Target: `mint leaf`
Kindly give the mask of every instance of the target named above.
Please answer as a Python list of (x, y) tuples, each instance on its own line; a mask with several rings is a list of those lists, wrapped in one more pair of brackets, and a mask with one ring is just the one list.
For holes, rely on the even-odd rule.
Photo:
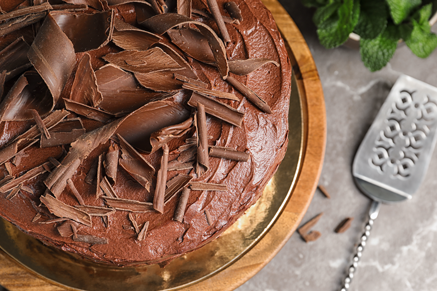
[(302, 4), (307, 7), (320, 7), (324, 6), (330, 2), (329, 0), (301, 0)]
[(357, 25), (354, 30), (361, 38), (372, 39), (378, 36), (385, 28), (387, 24), (387, 20), (388, 14), (387, 7), (385, 2), (380, 0), (360, 0), (360, 10), (359, 20)]
[(395, 24), (399, 24), (404, 20), (405, 20), (410, 13), (413, 9), (421, 4), (421, 0), (386, 0), (389, 6), (390, 12), (391, 15)]
[(397, 46), (397, 41), (389, 36), (389, 31), (386, 30), (374, 39), (360, 39), (360, 52), (362, 60), (365, 66), (372, 72), (378, 71), (384, 67), (390, 60), (393, 56), (396, 50)]
[(429, 4), (424, 6), (417, 11), (416, 10), (415, 14), (411, 17), (415, 20), (421, 25), (425, 25), (429, 20), (431, 16), (432, 12), (432, 4)]
[(317, 31), (321, 44), (327, 48), (332, 48), (337, 47), (342, 44), (346, 41), (349, 35), (353, 30), (358, 21), (360, 11), (359, 0), (344, 0), (340, 7), (338, 8), (337, 13), (333, 13), (329, 18), (319, 24)]
[(428, 22), (421, 24), (414, 19), (412, 21), (413, 25), (413, 29), (409, 38), (405, 39), (406, 44), (410, 48), (413, 53), (419, 57), (424, 58), (428, 57), (434, 50), (437, 46), (437, 35), (431, 32), (430, 26)]
[(339, 2), (335, 2), (322, 7), (318, 8), (315, 13), (313, 17), (313, 21), (317, 27), (318, 26), (319, 26), (333, 15), (338, 9), (341, 5), (341, 3)]

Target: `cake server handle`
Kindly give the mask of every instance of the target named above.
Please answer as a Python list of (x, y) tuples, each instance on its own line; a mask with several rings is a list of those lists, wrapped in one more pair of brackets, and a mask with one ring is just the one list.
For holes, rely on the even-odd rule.
[(344, 280), (343, 286), (340, 291), (347, 291), (349, 288), (355, 272), (365, 247), (373, 225), (374, 221), (377, 217), (379, 212), (380, 202), (373, 201), (370, 208), (369, 213), (369, 217), (364, 229), (364, 231), (361, 237), (360, 242), (357, 247), (355, 254), (353, 257), (353, 261), (349, 268), (347, 272), (348, 273)]

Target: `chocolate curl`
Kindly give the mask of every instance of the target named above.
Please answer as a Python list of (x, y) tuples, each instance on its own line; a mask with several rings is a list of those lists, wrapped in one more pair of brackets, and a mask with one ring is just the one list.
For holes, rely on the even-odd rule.
[(85, 5), (90, 6), (98, 10), (103, 10), (104, 8), (101, 2), (102, 1), (96, 0), (62, 0), (65, 2), (74, 5)]
[(23, 37), (20, 37), (6, 47), (0, 51), (0, 71), (7, 70), (5, 81), (7, 81), (18, 75), (30, 67), (31, 65), (27, 56), (30, 46), (25, 42)]
[(227, 76), (229, 77), (225, 80), (227, 81), (233, 86), (242, 94), (253, 104), (257, 107), (263, 112), (271, 114), (272, 112), (270, 108), (267, 103), (263, 100), (254, 92), (236, 79), (231, 76)]
[(88, 10), (88, 5), (84, 4), (80, 4), (76, 5), (72, 4), (55, 4), (57, 5), (52, 5), (53, 10), (61, 10), (71, 12), (78, 12)]
[(230, 72), (239, 75), (246, 75), (269, 63), (274, 64), (277, 68), (281, 65), (275, 61), (268, 59), (262, 58), (258, 58), (258, 59), (236, 60), (232, 60), (228, 61), (229, 65)]
[(193, 169), (194, 167), (194, 163), (192, 162), (182, 163), (176, 160), (172, 160), (174, 161), (169, 162), (168, 169), (168, 171), (176, 171)]
[(101, 181), (100, 183), (100, 187), (108, 197), (115, 198), (119, 198), (118, 196), (105, 176)]
[[(49, 131), (55, 126), (61, 122), (64, 118), (70, 114), (68, 111), (64, 110), (55, 110), (57, 111), (52, 111), (48, 116), (43, 119), (44, 124), (48, 129)], [(33, 139), (37, 138), (40, 134), (40, 132), (36, 125), (32, 127), (27, 131), (14, 139), (13, 142), (14, 142), (21, 139)]]
[(4, 23), (0, 25), (0, 36), (4, 36), (10, 33), (30, 25), (38, 22), (46, 16), (46, 12), (42, 12), (42, 13), (31, 14), (20, 17)]
[(58, 217), (63, 218), (67, 218), (90, 227), (92, 227), (92, 223), (91, 218), (87, 213), (76, 208), (70, 206), (47, 194), (44, 196), (40, 196), (40, 200), (48, 209), (52, 214)]
[(237, 151), (231, 148), (213, 147), (211, 147), (209, 151), (209, 156), (214, 157), (227, 159), (239, 161), (243, 162), (247, 162), (250, 156), (250, 154), (249, 153)]
[(193, 29), (189, 27), (184, 27), (180, 29), (175, 29), (167, 31), (167, 33), (173, 43), (185, 53), (189, 56), (199, 61), (207, 64), (214, 65), (215, 63), (215, 59), (207, 38), (197, 30)]
[(142, 202), (134, 200), (123, 199), (119, 198), (103, 197), (109, 206), (118, 210), (131, 212), (138, 213), (144, 213), (154, 211), (153, 204), (153, 203), (146, 202)]
[(163, 14), (164, 12), (160, 5), (159, 6), (157, 0), (149, 0), (152, 7), (156, 14)]
[(63, 98), (66, 109), (84, 117), (102, 122), (102, 123), (106, 123), (111, 120), (114, 116), (113, 115), (109, 113), (77, 102), (68, 99), (64, 99)]
[(152, 146), (151, 154), (166, 144), (175, 138), (179, 138), (186, 134), (191, 128), (193, 123), (193, 118), (191, 117), (185, 121), (181, 123), (163, 128), (158, 131), (153, 133), (150, 138), (150, 143)]
[(98, 158), (97, 170), (96, 195), (96, 199), (98, 199), (101, 195), (101, 189), (100, 184), (102, 179), (103, 179), (102, 165), (103, 155), (105, 154), (100, 154)]
[(148, 50), (151, 46), (159, 41), (162, 37), (147, 31), (139, 29), (115, 17), (115, 29), (116, 29), (113, 33), (112, 40), (116, 45), (126, 50), (134, 50), (141, 51)]
[(243, 21), (243, 19), (240, 8), (238, 6), (235, 2), (231, 1), (224, 3), (224, 7), (231, 17), (238, 20), (239, 22)]
[(52, 138), (48, 139), (41, 135), (40, 144), (40, 148), (51, 147), (61, 145), (69, 144), (73, 142), (82, 135), (85, 134), (86, 131), (84, 127), (80, 118), (72, 118), (60, 122), (57, 126), (54, 126), (49, 132)]
[(193, 176), (183, 175), (178, 175), (173, 178), (167, 182), (167, 188), (165, 192), (164, 206), (165, 205), (172, 199), (172, 198), (176, 196), (176, 194), (180, 192), (182, 189), (186, 187), (191, 180)]
[(90, 185), (93, 184), (94, 178), (96, 177), (97, 173), (97, 169), (98, 159), (96, 159), (92, 164), (90, 169), (87, 174), (85, 178), (85, 182)]
[(182, 223), (184, 216), (187, 203), (191, 192), (189, 188), (184, 188), (183, 190), (176, 209), (174, 216), (174, 220)]
[(208, 88), (208, 84), (205, 83), (201, 81), (195, 79), (189, 78), (183, 75), (176, 73), (174, 73), (174, 77), (175, 79), (191, 85), (194, 85), (198, 87), (206, 89)]
[(177, 52), (175, 48), (170, 46), (170, 45), (163, 43), (157, 43), (152, 46), (155, 47), (159, 47), (181, 66), (181, 69), (177, 71), (177, 75), (178, 74), (188, 77), (187, 78), (198, 80), (197, 76), (194, 72), (190, 64), (182, 57), (183, 53), (181, 52)]
[(46, 2), (39, 5), (30, 6), (23, 8), (17, 9), (5, 14), (0, 14), (0, 22), (7, 20), (30, 14), (40, 13), (52, 9), (52, 6), (47, 2)]
[(79, 192), (78, 192), (71, 179), (67, 179), (67, 183), (72, 193), (75, 197), (79, 203), (81, 205), (85, 205), (85, 203)]
[(169, 149), (167, 144), (163, 144), (163, 155), (161, 159), (161, 167), (159, 171), (158, 172), (156, 189), (155, 190), (154, 198), (153, 203), (155, 211), (156, 210), (162, 214), (164, 211), (165, 187), (167, 179), (167, 173), (168, 161)]
[(96, 107), (102, 102), (103, 98), (102, 94), (99, 90), (97, 83), (96, 76), (91, 64), (91, 56), (87, 53), (85, 53), (79, 62), (74, 81), (71, 89), (70, 96), (70, 100), (87, 105), (91, 105), (94, 107)]
[(145, 239), (149, 224), (149, 221), (146, 221), (144, 224), (142, 229), (138, 235), (137, 240), (139, 241), (143, 241)]
[(244, 117), (244, 113), (233, 108), (226, 104), (220, 102), (209, 97), (200, 95), (196, 93), (193, 93), (188, 103), (191, 107), (197, 107), (197, 103), (202, 103), (205, 107), (205, 112), (216, 117), (225, 121), (233, 125), (240, 127), (242, 123)]
[(22, 184), (19, 184), (18, 186), (13, 189), (12, 190), (5, 198), (8, 200), (10, 200), (14, 198), (19, 192), (21, 188)]
[(69, 221), (65, 221), (65, 222), (58, 226), (57, 229), (61, 237), (68, 237), (73, 236), (72, 224), (76, 222)]
[(51, 137), (49, 132), (47, 128), (44, 124), (41, 118), (38, 113), (35, 109), (30, 109), (30, 111), (32, 114), (38, 128), (41, 133), (41, 135), (43, 135), (48, 139), (52, 138)]
[(173, 72), (169, 71), (159, 71), (157, 72), (153, 72), (145, 74), (141, 73), (135, 73), (135, 77), (141, 85), (145, 88), (159, 92), (170, 92), (177, 91), (182, 89), (182, 82), (179, 81), (173, 78)]
[(37, 142), (39, 140), (25, 139), (19, 139), (10, 144), (6, 147), (0, 150), (0, 165), (1, 165), (10, 159), (16, 156)]
[(104, 160), (105, 172), (106, 174), (111, 181), (113, 183), (117, 182), (116, 181), (117, 172), (119, 156), (119, 148), (117, 144), (113, 143), (111, 143), (107, 152), (105, 162)]
[(191, 18), (192, 4), (192, 0), (177, 0), (177, 13), (181, 15), (187, 16), (187, 17)]
[(231, 42), (231, 40), (227, 29), (222, 16), (218, 5), (216, 0), (207, 0), (208, 6), (215, 20), (224, 40), (225, 44), (227, 44)]
[(210, 214), (208, 210), (206, 209), (205, 208), (204, 213), (206, 217), (207, 222), (209, 226), (212, 225), (212, 219)]
[[(75, 173), (81, 162), (79, 158), (75, 160), (70, 164), (66, 166), (62, 165), (62, 164), (55, 169), (56, 170), (60, 168), (62, 170), (57, 172), (58, 176), (55, 175), (53, 176), (59, 178), (55, 180), (54, 181), (48, 179), (52, 176), (51, 175), (43, 182), (48, 181), (50, 182), (44, 184), (46, 184), (46, 185), (50, 190), (56, 198), (59, 198), (65, 188), (67, 184), (67, 180), (72, 178)], [(51, 174), (55, 173), (55, 171), (54, 170)]]
[(139, 227), (133, 214), (131, 212), (130, 214), (129, 212), (128, 217), (132, 224), (134, 228), (136, 234), (138, 234), (140, 232)]
[(172, 28), (185, 25), (194, 24), (199, 30), (207, 39), (214, 56), (215, 62), (220, 74), (225, 80), (228, 75), (229, 69), (227, 60), (226, 51), (222, 41), (218, 37), (214, 31), (207, 25), (203, 23), (193, 20), (185, 16), (177, 14), (171, 13), (164, 13), (166, 14), (157, 15), (150, 18), (140, 23), (153, 32), (161, 35), (165, 33)]
[(99, 217), (108, 216), (113, 214), (117, 211), (115, 209), (111, 208), (101, 207), (85, 205), (81, 205), (83, 206), (75, 206), (75, 208), (79, 209), (87, 213), (91, 216)]
[(196, 172), (198, 176), (200, 176), (207, 171), (209, 167), (208, 144), (207, 135), (208, 137), (206, 122), (205, 106), (201, 103), (197, 103), (197, 114), (196, 112), (197, 120), (197, 134), (198, 138), (197, 151), (197, 163)]
[(205, 191), (227, 191), (227, 186), (224, 184), (209, 183), (199, 182), (192, 182), (190, 183), (190, 187), (192, 190)]
[(240, 101), (238, 97), (234, 94), (215, 90), (211, 90), (204, 88), (198, 86), (193, 84), (183, 84), (182, 88), (195, 92), (201, 95), (211, 96), (226, 99), (237, 101)]

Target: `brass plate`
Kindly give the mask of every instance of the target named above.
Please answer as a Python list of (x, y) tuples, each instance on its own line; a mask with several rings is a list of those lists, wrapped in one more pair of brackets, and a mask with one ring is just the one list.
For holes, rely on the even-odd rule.
[(76, 289), (91, 290), (144, 290), (145, 286), (149, 290), (176, 290), (194, 284), (219, 272), (240, 258), (257, 243), (275, 222), (290, 197), (299, 172), (303, 145), (303, 122), (301, 100), (296, 81), (293, 75), (293, 89), (291, 95), (289, 117), (290, 138), (286, 155), (278, 170), (266, 187), (260, 200), (245, 213), (235, 224), (222, 234), (220, 238), (195, 251), (174, 260), (163, 269), (156, 265), (140, 267), (117, 268), (94, 263), (78, 258), (56, 249), (46, 246), (39, 241), (23, 233), (7, 221), (0, 219), (0, 248), (22, 265), (39, 276), (49, 280), (54, 284)]

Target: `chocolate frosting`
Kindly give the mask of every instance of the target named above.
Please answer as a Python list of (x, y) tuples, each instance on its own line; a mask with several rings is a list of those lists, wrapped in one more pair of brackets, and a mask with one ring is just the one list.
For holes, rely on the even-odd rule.
[[(227, 74), (227, 68), (220, 65), (221, 75), (216, 67), (203, 64), (187, 56), (187, 60), (196, 77), (208, 85), (210, 89), (236, 94), (240, 101), (222, 99), (218, 100), (244, 114), (240, 128), (207, 114), (208, 144), (251, 154), (247, 162), (209, 157), (209, 170), (199, 178), (190, 177), (191, 170), (169, 171), (167, 184), (169, 191), (163, 214), (152, 211), (137, 212), (135, 219), (139, 226), (147, 224), (147, 231), (140, 236), (133, 230), (122, 227), (131, 224), (128, 212), (118, 210), (107, 217), (107, 226), (100, 217), (91, 216), (90, 227), (81, 224), (77, 230), (78, 236), (69, 234), (62, 236), (52, 224), (42, 224), (32, 222), (37, 210), (41, 211), (42, 219), (54, 219), (47, 211), (33, 206), (39, 204), (40, 198), (46, 188), (42, 183), (54, 175), (67, 175), (75, 185), (87, 206), (105, 207), (104, 199), (95, 197), (95, 186), (83, 182), (97, 157), (106, 152), (112, 141), (108, 139), (117, 132), (137, 149), (143, 153), (150, 149), (150, 136), (163, 128), (184, 122), (191, 116), (190, 107), (184, 104), (190, 97), (183, 93), (135, 110), (138, 114), (132, 114), (114, 121), (99, 129), (103, 136), (91, 141), (87, 139), (101, 123), (83, 119), (87, 132), (70, 148), (70, 152), (52, 173), (43, 173), (22, 184), (32, 189), (33, 193), (17, 195), (9, 201), (4, 194), (0, 194), (0, 215), (47, 244), (95, 261), (123, 266), (144, 263), (151, 264), (169, 260), (196, 249), (216, 238), (239, 218), (252, 205), (256, 202), (284, 156), (288, 139), (288, 104), (291, 85), (291, 69), (285, 46), (273, 18), (259, 0), (236, 0), (244, 20), (239, 24), (226, 24), (231, 40), (226, 49), (226, 57), (230, 60), (243, 60), (251, 58), (269, 59), (279, 64), (266, 63), (254, 72), (244, 76), (230, 74), (254, 92), (271, 107), (271, 114), (262, 112), (223, 79)], [(121, 200), (140, 201), (146, 205), (153, 201), (153, 195), (137, 182), (120, 166), (113, 189)], [(26, 158), (19, 167), (13, 168), (13, 175), (18, 175), (42, 164), (51, 156), (58, 158), (62, 151), (61, 147), (38, 148), (35, 144), (25, 151), (33, 158)], [(220, 184), (226, 187), (226, 191), (208, 191), (192, 190), (189, 194), (182, 223), (173, 219), (183, 189), (189, 182), (196, 182)], [(7, 122), (1, 126), (3, 144), (29, 128), (26, 122)], [(58, 84), (65, 83), (70, 73), (66, 68), (58, 66), (64, 79), (49, 84), (48, 79), (52, 78), (47, 67), (39, 70), (56, 100), (61, 94)], [(73, 206), (79, 203), (64, 184), (65, 190), (57, 194), (59, 201), (66, 205)], [(184, 143), (185, 137), (170, 142), (169, 165), (179, 157), (178, 147)], [(161, 150), (144, 156), (154, 167), (159, 168)], [(213, 19), (196, 19), (212, 28), (219, 34)], [(193, 9), (202, 10), (205, 6), (201, 0), (193, 0)], [(100, 50), (93, 50), (90, 57), (97, 58), (103, 55)], [(138, 116), (151, 111), (150, 121), (146, 121)], [(60, 169), (65, 165), (74, 165), (73, 173)], [(96, 73), (97, 83), (104, 83), (105, 78)], [(48, 16), (46, 25), (56, 25), (52, 17)], [(68, 38), (63, 40), (70, 50), (73, 46)], [(127, 1), (112, 1), (109, 5), (123, 3)], [(175, 22), (177, 27), (190, 22)], [(218, 0), (219, 7), (223, 7), (224, 1)], [(70, 213), (80, 213), (66, 207)], [(105, 244), (93, 244), (101, 239)], [(79, 150), (79, 145), (86, 148), (91, 143), (91, 147)], [(107, 93), (102, 90), (103, 100)], [(108, 103), (107, 108), (112, 112), (112, 108)], [(71, 154), (72, 149), (80, 154)], [(72, 68), (75, 60), (70, 60)], [(102, 47), (108, 52), (111, 48)]]

